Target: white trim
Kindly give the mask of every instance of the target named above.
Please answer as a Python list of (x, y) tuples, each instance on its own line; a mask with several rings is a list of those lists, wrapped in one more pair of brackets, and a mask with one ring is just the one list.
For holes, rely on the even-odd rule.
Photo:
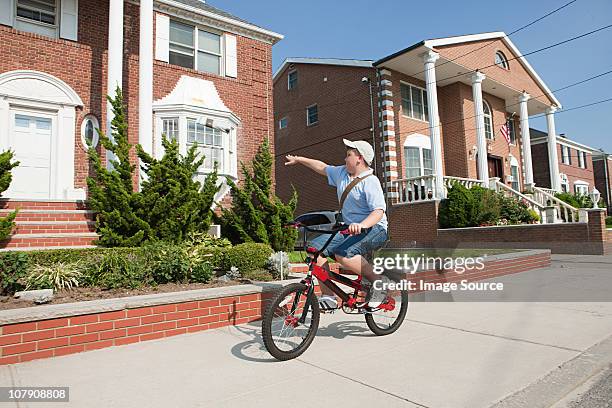
[(384, 96), (393, 97), (393, 92), (389, 90), (386, 90), (386, 89), (381, 92), (381, 96), (386, 97)]
[[(389, 198), (399, 198), (399, 193), (394, 191), (395, 192), (387, 191), (386, 193)], [(391, 184), (390, 188), (393, 187)]]
[(384, 153), (384, 157), (395, 157), (397, 156), (396, 151), (392, 150), (385, 150)]
[(281, 65), (273, 75), (273, 81), (275, 81), (282, 72), (291, 64), (297, 63), (298, 64), (330, 65), (356, 67), (372, 68), (373, 61), (369, 60), (356, 60), (346, 59), (324, 58), (315, 58), (293, 57), (291, 58), (286, 58)]
[(88, 120), (92, 120), (94, 129), (92, 143), (91, 147), (96, 148), (99, 142), (99, 137), (98, 133), (96, 129), (100, 129), (99, 119), (93, 114), (89, 113), (84, 118), (81, 124), (80, 131), (80, 136), (82, 147), (86, 152), (89, 148), (85, 138), (85, 130), (86, 124)]
[(390, 161), (385, 161), (384, 164), (387, 167), (398, 167), (398, 162), (394, 160), (388, 160)]
[[(565, 145), (574, 149), (583, 151), (590, 154), (597, 153), (601, 152), (598, 150), (577, 142), (570, 139), (564, 138), (557, 135), (556, 140), (559, 145)], [(547, 143), (547, 136), (540, 137), (539, 136), (531, 140), (531, 145)]]
[(388, 87), (386, 86), (391, 87), (392, 85), (392, 81), (384, 79), (385, 80), (380, 81), (380, 85), (383, 87)]
[(577, 180), (572, 183), (575, 185), (584, 185), (588, 186), (591, 185), (587, 182), (581, 180)]
[(382, 123), (383, 126), (388, 126), (386, 127), (394, 126), (394, 121), (390, 120), (384, 120)]
[(384, 137), (394, 137), (396, 135), (394, 130), (384, 130), (382, 133)]
[(204, 10), (171, 0), (156, 0), (160, 4), (165, 4), (169, 6), (184, 10), (225, 23), (259, 34), (270, 37), (276, 42), (281, 40), (285, 37), (280, 34), (251, 24), (227, 17), (223, 16)]
[(504, 32), (493, 32), (489, 33), (485, 33), (444, 38), (428, 40), (424, 41), (424, 46), (431, 49), (442, 46), (493, 39), (500, 39), (507, 45), (517, 58), (515, 60), (520, 62), (528, 72), (544, 90), (547, 95), (553, 100), (553, 104), (557, 106), (560, 110), (562, 106), (559, 100), (557, 99), (537, 73), (522, 55), (522, 54)]
[(385, 171), (384, 174), (387, 177), (398, 177), (398, 172), (396, 171)]
[[(54, 76), (46, 73), (30, 70), (17, 70), (0, 74), (0, 96), (5, 96), (26, 101), (36, 101), (56, 104), (57, 103), (74, 107), (79, 106), (83, 106), (83, 102), (77, 93), (68, 85), (65, 82)], [(22, 95), (20, 89), (8, 89), (2, 90), (2, 87), (6, 85), (10, 82), (24, 79), (32, 79), (42, 81), (48, 83), (61, 90), (67, 99), (61, 101), (45, 97), (39, 98), (30, 98)]]
[(382, 106), (388, 106), (392, 107), (394, 106), (393, 101), (389, 100), (386, 100), (386, 99), (382, 101)]
[(380, 112), (381, 116), (395, 116), (394, 111), (392, 110), (384, 110)]
[(387, 140), (389, 141), (384, 141), (382, 145), (386, 147), (396, 147), (396, 142), (393, 140)]

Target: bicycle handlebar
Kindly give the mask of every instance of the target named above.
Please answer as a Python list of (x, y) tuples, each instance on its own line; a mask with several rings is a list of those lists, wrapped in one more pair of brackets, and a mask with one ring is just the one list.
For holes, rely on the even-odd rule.
[(304, 228), (306, 231), (322, 233), (323, 234), (334, 234), (338, 232), (343, 233), (348, 232), (349, 225), (344, 223), (338, 223), (334, 224), (330, 230), (327, 230), (312, 228), (309, 226), (304, 225), (299, 222), (289, 222), (285, 227)]

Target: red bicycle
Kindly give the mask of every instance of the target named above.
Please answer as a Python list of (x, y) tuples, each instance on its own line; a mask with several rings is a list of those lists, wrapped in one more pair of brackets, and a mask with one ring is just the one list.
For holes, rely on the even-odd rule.
[[(313, 277), (333, 291), (342, 300), (341, 309), (347, 314), (363, 314), (367, 325), (372, 332), (379, 336), (391, 334), (400, 327), (406, 315), (408, 306), (408, 290), (388, 292), (386, 299), (379, 307), (369, 308), (364, 300), (370, 287), (364, 287), (360, 274), (353, 279), (325, 269), (317, 265), (317, 259), (330, 243), (337, 233), (348, 233), (347, 224), (337, 223), (329, 230), (314, 229), (299, 222), (293, 222), (291, 226), (305, 228), (304, 245), (306, 241), (306, 231), (329, 234), (329, 238), (321, 249), (304, 246), (309, 256), (305, 259), (310, 268), (305, 278), (299, 283), (290, 284), (282, 288), (273, 296), (264, 313), (262, 323), (262, 334), (265, 347), (272, 356), (279, 360), (287, 360), (296, 358), (306, 351), (314, 339), (318, 328), (321, 313), (316, 295)], [(347, 293), (334, 282), (339, 283), (352, 289), (352, 293)], [(390, 276), (395, 282), (400, 279), (396, 276)]]

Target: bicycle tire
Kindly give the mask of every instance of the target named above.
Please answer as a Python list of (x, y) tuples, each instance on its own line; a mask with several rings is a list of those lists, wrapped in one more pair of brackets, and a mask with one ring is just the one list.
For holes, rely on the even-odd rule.
[(401, 302), (400, 309), (399, 313), (392, 324), (388, 328), (384, 328), (379, 326), (374, 319), (373, 315), (369, 313), (365, 315), (366, 324), (371, 331), (378, 336), (388, 335), (393, 333), (398, 330), (406, 316), (408, 308), (408, 290), (401, 290)]
[(295, 283), (286, 286), (278, 291), (273, 297), (267, 307), (264, 313), (262, 323), (262, 335), (264, 345), (269, 353), (275, 358), (279, 360), (284, 361), (296, 358), (306, 351), (314, 339), (318, 328), (320, 316), (320, 311), (317, 298), (314, 294), (314, 291), (308, 295), (312, 314), (309, 328), (305, 338), (295, 349), (289, 350), (281, 350), (274, 341), (273, 328), (273, 320), (281, 302), (294, 293), (300, 293), (300, 296), (306, 297), (305, 293), (308, 291), (308, 287), (302, 283)]

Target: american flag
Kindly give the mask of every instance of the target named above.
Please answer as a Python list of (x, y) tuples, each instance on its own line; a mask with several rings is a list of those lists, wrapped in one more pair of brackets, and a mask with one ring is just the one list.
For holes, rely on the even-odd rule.
[(503, 135), (506, 140), (508, 144), (511, 144), (509, 127), (508, 126), (506, 122), (501, 128), (500, 130), (502, 135)]

